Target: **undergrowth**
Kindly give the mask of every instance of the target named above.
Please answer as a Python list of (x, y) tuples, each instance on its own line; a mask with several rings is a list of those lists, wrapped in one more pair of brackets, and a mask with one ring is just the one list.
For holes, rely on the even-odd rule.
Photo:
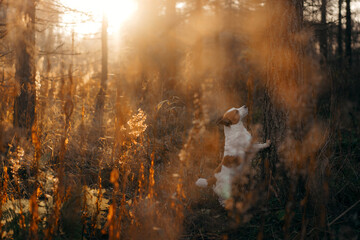
[[(266, 9), (260, 4), (254, 4), (254, 9), (243, 12), (244, 16), (233, 15), (228, 33), (220, 25), (226, 18), (225, 14), (201, 14), (202, 8), (190, 12), (191, 17), (175, 28), (180, 39), (176, 48), (170, 48), (173, 39), (162, 37), (157, 28), (163, 29), (163, 14), (153, 18), (140, 27), (135, 24), (119, 60), (111, 61), (103, 109), (99, 115), (98, 93), (101, 88), (97, 55), (75, 55), (50, 57), (45, 55), (37, 56), (37, 68), (35, 120), (28, 136), (25, 129), (14, 126), (14, 98), (21, 89), (16, 82), (13, 59), (4, 59), (3, 72), (0, 84), (0, 239), (357, 239), (360, 234), (360, 144), (360, 107), (357, 95), (358, 83), (348, 80), (358, 76), (358, 70), (350, 67), (345, 75), (330, 62), (326, 67), (320, 65), (311, 33), (298, 27), (294, 22), (295, 9), (276, 1), (270, 1), (272, 8)], [(210, 177), (222, 159), (224, 142), (223, 128), (215, 123), (227, 109), (247, 104), (250, 114), (244, 122), (256, 141), (263, 142), (270, 138), (272, 145), (256, 155), (248, 153), (243, 161), (243, 170), (234, 179), (231, 198), (222, 207), (212, 188), (200, 189), (194, 184), (199, 177)], [(346, 84), (336, 93), (329, 81)], [(85, 39), (75, 46), (80, 50), (88, 49)], [(44, 37), (43, 33), (36, 33), (40, 48)], [(207, 21), (220, 22), (209, 28)], [(237, 25), (246, 18), (247, 26)], [(6, 45), (13, 39), (0, 39)], [(327, 74), (332, 67), (336, 73)], [(71, 49), (67, 41), (65, 47)]]

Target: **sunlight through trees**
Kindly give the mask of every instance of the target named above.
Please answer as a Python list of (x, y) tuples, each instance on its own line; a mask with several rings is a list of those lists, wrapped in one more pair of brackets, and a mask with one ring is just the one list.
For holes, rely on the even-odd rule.
[[(360, 235), (360, 161), (359, 95), (360, 85), (360, 2), (355, 0), (88, 0), (5, 0), (0, 2), (0, 239), (357, 239)], [(241, 124), (241, 133), (229, 140), (225, 133), (240, 131), (236, 124)], [(227, 110), (234, 107), (228, 120), (222, 117)], [(247, 114), (241, 115), (238, 108), (247, 105)], [(255, 152), (251, 146), (267, 146)], [(233, 148), (245, 148), (231, 152), (227, 143)]]

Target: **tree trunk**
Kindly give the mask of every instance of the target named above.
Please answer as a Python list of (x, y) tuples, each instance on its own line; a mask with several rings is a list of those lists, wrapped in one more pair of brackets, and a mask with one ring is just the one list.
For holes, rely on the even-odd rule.
[(343, 46), (342, 43), (342, 11), (341, 13), (342, 8), (342, 4), (343, 0), (338, 0), (338, 28), (337, 41), (338, 49), (337, 47), (338, 57), (338, 61), (339, 65), (342, 65)]
[(43, 65), (43, 69), (45, 69), (45, 73), (43, 77), (41, 79), (41, 85), (40, 89), (38, 93), (39, 98), (37, 111), (37, 115), (38, 129), (43, 129), (43, 126), (46, 114), (46, 110), (48, 103), (48, 101), (53, 98), (51, 97), (49, 93), (50, 77), (51, 67), (52, 69), (51, 57), (49, 53), (51, 50), (54, 44), (53, 43), (54, 38), (53, 35), (53, 30), (54, 30), (51, 26), (48, 30), (48, 34), (44, 35), (45, 38), (46, 36), (45, 49), (46, 55), (44, 59)]
[[(282, 178), (285, 184), (283, 194), (288, 196), (289, 201), (287, 206), (293, 206), (295, 201), (294, 192), (296, 179), (288, 178), (284, 172), (277, 172), (277, 166), (279, 163), (281, 151), (281, 146), (290, 139), (295, 139), (301, 142), (302, 133), (301, 129), (304, 119), (302, 119), (303, 111), (306, 100), (301, 99), (301, 86), (305, 84), (304, 79), (303, 43), (293, 41), (294, 37), (301, 34), (303, 23), (303, 0), (270, 0), (268, 6), (270, 19), (267, 20), (269, 28), (267, 30), (267, 44), (266, 49), (268, 49), (266, 64), (265, 77), (265, 88), (263, 110), (264, 114), (263, 125), (265, 138), (271, 140), (271, 146), (263, 153), (262, 168), (262, 176), (265, 182), (266, 186), (271, 186), (273, 178)], [(290, 235), (290, 228), (292, 220), (292, 207), (287, 207), (284, 222), (284, 239), (288, 239)], [(286, 151), (296, 151), (290, 149)]]
[(108, 35), (107, 31), (108, 27), (108, 21), (106, 15), (104, 14), (102, 22), (102, 64), (101, 83), (101, 87), (104, 91), (107, 89), (107, 85), (108, 67)]
[[(15, 98), (14, 105), (14, 126), (17, 127), (26, 129), (27, 135), (29, 138), (31, 135), (31, 129), (35, 119), (35, 104), (36, 100), (35, 79), (34, 48), (35, 50), (35, 29), (34, 25), (35, 19), (35, 0), (27, 0), (21, 3), (23, 4), (18, 3), (17, 8), (19, 16), (17, 20), (20, 21), (17, 26), (16, 32), (17, 31), (15, 47), (15, 78), (19, 85), (20, 89), (20, 94)], [(22, 15), (26, 17), (21, 18), (19, 17)], [(28, 20), (26, 22), (22, 21), (24, 19)]]
[[(194, 80), (195, 84), (200, 82), (202, 81), (198, 81), (203, 77), (203, 37), (199, 32), (198, 37), (193, 47), (194, 55), (194, 69), (196, 69), (196, 71), (194, 75)], [(197, 26), (199, 30), (201, 25), (201, 20), (203, 12), (202, 11), (203, 6), (201, 0), (197, 0), (199, 1), (196, 1), (195, 12), (194, 11), (195, 20), (193, 24)], [(198, 85), (195, 85), (195, 88), (198, 88)]]
[(103, 117), (105, 101), (105, 95), (107, 87), (108, 65), (108, 45), (107, 41), (108, 35), (107, 31), (108, 25), (108, 21), (106, 16), (104, 13), (102, 23), (102, 36), (101, 40), (102, 42), (102, 53), (101, 82), (100, 89), (96, 99), (95, 114), (94, 123), (94, 127), (101, 132), (102, 132), (101, 128), (103, 127)]
[(351, 67), (352, 63), (352, 50), (351, 45), (352, 39), (351, 41), (352, 35), (351, 10), (351, 0), (346, 0), (346, 23), (345, 40), (345, 44), (346, 54), (347, 64), (349, 68)]
[[(264, 113), (264, 121), (263, 126), (266, 139), (270, 139), (272, 144), (266, 154), (265, 160), (270, 161), (268, 165), (264, 163), (264, 168), (269, 165), (270, 169), (263, 169), (263, 177), (266, 178), (271, 171), (275, 174), (276, 167), (275, 166), (278, 160), (278, 148), (281, 141), (284, 137), (290, 123), (294, 129), (301, 124), (297, 116), (296, 109), (288, 111), (291, 108), (298, 108), (298, 106), (285, 106), (291, 101), (294, 96), (282, 94), (283, 88), (296, 89), (296, 86), (303, 84), (303, 50), (301, 45), (290, 40), (301, 31), (303, 20), (303, 0), (273, 0), (269, 2), (270, 16), (268, 34), (268, 42), (267, 49), (269, 49), (265, 80)], [(282, 49), (289, 50), (284, 52)], [(287, 54), (291, 51), (291, 55)], [(282, 24), (285, 22), (289, 24)]]
[(321, 6), (320, 11), (321, 9), (321, 24), (320, 29), (321, 27), (320, 36), (320, 52), (322, 56), (322, 62), (326, 62), (327, 57), (328, 53), (327, 32), (327, 18), (326, 20), (327, 12), (327, 0), (322, 0)]

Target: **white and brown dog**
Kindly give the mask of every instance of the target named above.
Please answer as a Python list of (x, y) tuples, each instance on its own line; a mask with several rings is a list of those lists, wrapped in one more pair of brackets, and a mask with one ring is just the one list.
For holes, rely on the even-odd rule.
[(225, 137), (224, 156), (221, 162), (214, 172), (214, 175), (208, 179), (200, 178), (196, 181), (196, 186), (203, 187), (212, 186), (214, 191), (219, 197), (220, 203), (224, 206), (224, 202), (231, 197), (231, 190), (232, 180), (237, 173), (241, 171), (243, 160), (247, 157), (246, 154), (249, 153), (255, 154), (260, 150), (269, 146), (271, 141), (267, 139), (266, 143), (253, 143), (251, 134), (247, 130), (242, 122), (243, 118), (247, 116), (248, 110), (246, 106), (241, 106), (243, 107), (229, 109), (218, 122), (218, 124), (223, 124)]

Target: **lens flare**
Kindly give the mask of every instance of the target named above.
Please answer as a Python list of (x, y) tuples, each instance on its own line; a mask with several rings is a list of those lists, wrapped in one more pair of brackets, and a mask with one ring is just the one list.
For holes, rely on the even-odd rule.
[[(73, 27), (76, 32), (82, 34), (91, 34), (97, 32), (101, 26), (102, 15), (104, 14), (107, 16), (109, 24), (108, 32), (111, 33), (118, 31), (124, 22), (130, 18), (134, 13), (137, 9), (137, 3), (133, 0), (108, 0), (104, 1), (90, 0), (79, 0), (75, 1), (69, 0), (62, 0), (63, 4), (71, 9), (76, 11), (69, 11), (63, 15), (64, 22), (69, 23), (77, 22)], [(90, 20), (88, 16), (91, 16)], [(85, 13), (87, 14), (80, 14)]]

